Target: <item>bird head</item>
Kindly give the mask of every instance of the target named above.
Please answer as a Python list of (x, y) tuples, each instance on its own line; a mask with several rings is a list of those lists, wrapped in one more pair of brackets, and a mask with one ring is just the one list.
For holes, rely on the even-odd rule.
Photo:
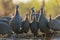
[(51, 14), (48, 16), (50, 17), (49, 21), (51, 21), (52, 17), (51, 19)]
[(18, 10), (19, 6), (17, 4), (16, 6), (16, 10)]
[(39, 10), (42, 10), (40, 11), (42, 15), (44, 11), (43, 12), (43, 7)]
[(32, 12), (36, 12), (34, 11), (34, 7), (31, 8)]
[(51, 14), (49, 16), (51, 19)]
[(29, 14), (26, 14), (26, 18), (28, 15)]

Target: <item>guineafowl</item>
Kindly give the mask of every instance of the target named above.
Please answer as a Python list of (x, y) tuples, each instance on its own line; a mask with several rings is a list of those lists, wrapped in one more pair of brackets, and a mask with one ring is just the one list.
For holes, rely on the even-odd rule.
[(51, 30), (52, 28), (53, 33), (52, 31), (52, 36), (55, 36), (58, 32), (59, 30), (60, 32), (60, 20), (58, 19), (52, 19), (51, 15), (50, 14), (49, 26)]
[(52, 19), (50, 14), (49, 26), (51, 28), (55, 31), (60, 31), (60, 20), (56, 19)]
[(0, 34), (11, 34), (12, 33), (10, 27), (7, 23), (4, 22), (0, 22)]
[(20, 28), (22, 24), (22, 19), (18, 11), (19, 6), (17, 4), (16, 6), (16, 13), (15, 17), (11, 20), (10, 24), (10, 28), (17, 34), (20, 32)]
[(48, 21), (45, 17), (43, 10), (43, 8), (41, 8), (41, 14), (39, 18), (39, 27), (41, 32), (46, 34), (46, 36), (51, 36), (49, 34), (51, 33), (50, 30), (48, 23)]
[(22, 26), (21, 26), (23, 33), (27, 33), (29, 30), (29, 25), (28, 14), (26, 14), (26, 19), (22, 22)]
[(34, 35), (34, 37), (38, 36), (38, 32), (39, 26), (38, 22), (36, 21), (36, 17), (35, 15), (32, 23), (30, 23), (30, 27), (31, 31)]

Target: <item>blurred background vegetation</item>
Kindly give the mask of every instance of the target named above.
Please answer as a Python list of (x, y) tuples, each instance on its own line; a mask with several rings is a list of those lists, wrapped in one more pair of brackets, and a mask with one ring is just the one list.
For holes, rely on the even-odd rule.
[[(9, 16), (13, 13), (15, 13), (15, 5), (19, 5), (20, 6), (19, 11), (22, 17), (24, 18), (24, 17), (27, 11), (29, 14), (31, 10), (29, 9), (33, 7), (34, 7), (36, 12), (39, 12), (42, 5), (43, 0), (28, 0), (30, 1), (26, 0), (0, 0), (0, 16), (7, 16), (8, 15)], [(60, 11), (60, 0), (45, 0), (45, 5), (44, 9), (46, 17), (49, 17), (49, 14), (52, 14), (52, 17), (56, 17), (54, 16), (59, 15)]]

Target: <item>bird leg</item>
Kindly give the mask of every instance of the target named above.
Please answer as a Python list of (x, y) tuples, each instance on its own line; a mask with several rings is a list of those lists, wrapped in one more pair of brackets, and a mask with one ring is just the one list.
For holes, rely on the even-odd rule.
[(36, 34), (34, 32), (34, 38), (36, 38)]
[(16, 38), (17, 34), (16, 36), (16, 33), (15, 33), (11, 35), (12, 38)]
[(57, 33), (58, 32), (53, 32), (52, 35), (53, 38)]

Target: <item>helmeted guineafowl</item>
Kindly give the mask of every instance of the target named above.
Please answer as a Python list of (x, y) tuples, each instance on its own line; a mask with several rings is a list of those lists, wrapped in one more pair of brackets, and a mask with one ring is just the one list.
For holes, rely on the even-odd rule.
[(22, 24), (22, 19), (18, 11), (19, 6), (17, 4), (16, 7), (16, 13), (15, 17), (11, 20), (10, 24), (10, 28), (16, 33), (18, 34), (20, 32), (20, 28)]
[(22, 26), (21, 26), (23, 33), (27, 33), (29, 30), (29, 25), (28, 14), (26, 14), (26, 19), (22, 22)]
[(46, 34), (46, 36), (51, 36), (49, 34), (51, 33), (50, 30), (48, 23), (48, 21), (45, 17), (43, 10), (43, 8), (41, 8), (41, 14), (39, 18), (39, 27), (41, 32)]
[(10, 27), (7, 23), (4, 22), (0, 22), (0, 34), (11, 34), (12, 33)]
[(52, 19), (50, 14), (49, 26), (51, 28), (55, 31), (60, 31), (60, 20), (56, 19)]
[(59, 30), (60, 32), (60, 20), (58, 19), (52, 19), (51, 15), (50, 14), (49, 26), (51, 30), (52, 28), (53, 33), (52, 31), (52, 36), (55, 36), (58, 32)]
[(36, 22), (36, 17), (35, 15), (32, 23), (30, 23), (30, 27), (31, 31), (34, 35), (35, 38), (38, 34), (39, 25), (37, 21)]

